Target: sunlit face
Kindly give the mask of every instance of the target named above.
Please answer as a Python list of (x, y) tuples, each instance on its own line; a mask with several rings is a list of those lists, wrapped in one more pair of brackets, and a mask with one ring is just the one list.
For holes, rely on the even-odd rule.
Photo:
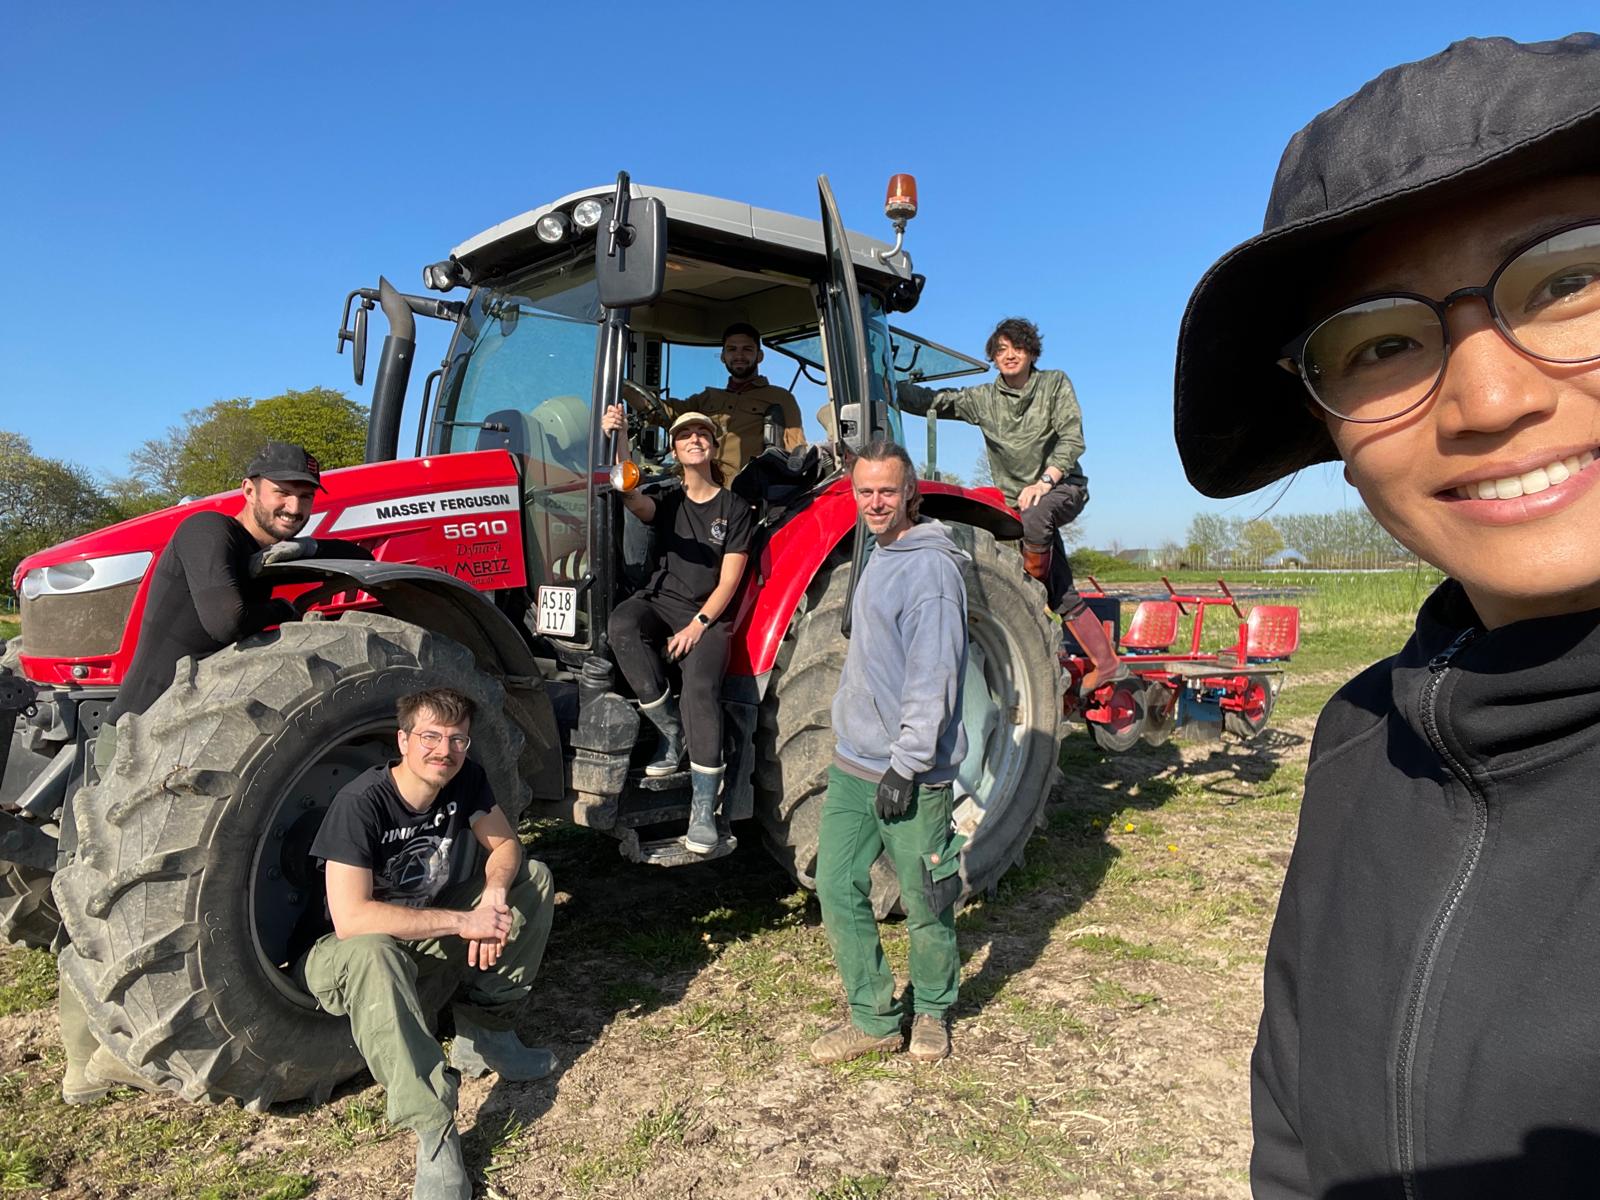
[(874, 460), (857, 459), (851, 471), (852, 485), (858, 511), (873, 536), (892, 539), (912, 523), (910, 505), (915, 485), (907, 486), (904, 466), (898, 459)]
[[(1433, 397), (1412, 413), (1385, 423), (1366, 425), (1325, 417), (1350, 479), (1376, 517), (1398, 540), (1463, 583), (1482, 620), (1492, 626), (1535, 616), (1600, 607), (1600, 467), (1593, 464), (1600, 442), (1600, 363), (1560, 366), (1536, 360), (1514, 348), (1496, 329), (1482, 300), (1467, 297), (1449, 311), (1451, 348), (1445, 375)], [(1322, 296), (1330, 312), (1365, 294), (1403, 290), (1439, 298), (1462, 286), (1481, 286), (1512, 249), (1549, 229), (1600, 214), (1600, 177), (1576, 177), (1519, 186), (1385, 226), (1361, 238), (1345, 255), (1349, 266)]]
[(1001, 336), (997, 339), (993, 359), (994, 364), (1004, 378), (1010, 379), (1026, 376), (1032, 367), (1036, 357), (1023, 349), (1016, 346), (1006, 336)]
[(694, 423), (678, 429), (672, 436), (674, 456), (681, 465), (697, 465), (709, 462), (715, 452), (715, 439), (713, 431), (705, 425)]
[(724, 342), (721, 356), (722, 362), (733, 380), (742, 381), (753, 377), (763, 357), (763, 350), (755, 339), (746, 334), (732, 334)]
[(424, 708), (416, 713), (412, 730), (398, 730), (397, 740), (404, 767), (415, 776), (440, 789), (456, 776), (464, 764), (470, 739), (470, 721), (454, 725), (443, 723), (430, 709)]
[(280, 541), (295, 537), (306, 524), (312, 512), (315, 490), (313, 483), (299, 481), (275, 481), (264, 477), (244, 479), (242, 487), (253, 521), (264, 533)]

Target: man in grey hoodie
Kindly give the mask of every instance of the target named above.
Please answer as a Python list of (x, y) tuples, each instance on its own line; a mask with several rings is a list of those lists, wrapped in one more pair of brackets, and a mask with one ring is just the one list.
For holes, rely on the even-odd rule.
[[(953, 911), (961, 880), (949, 870), (958, 852), (951, 825), (952, 783), (967, 746), (960, 713), (967, 654), (966, 601), (961, 565), (966, 557), (937, 521), (919, 519), (916, 467), (900, 445), (876, 440), (855, 460), (851, 475), (858, 511), (876, 540), (852, 599), (852, 634), (831, 717), (837, 741), (820, 827), (816, 883), (825, 926), (847, 994), (851, 1020), (816, 1039), (810, 1051), (819, 1062), (838, 1062), (876, 1051), (899, 1051), (906, 1006), (914, 1012), (910, 1054), (923, 1061), (940, 1060), (951, 1052), (945, 1014), (957, 997), (960, 967)], [(910, 988), (897, 999), (870, 901), (870, 868), (884, 851), (897, 871), (910, 941)]]

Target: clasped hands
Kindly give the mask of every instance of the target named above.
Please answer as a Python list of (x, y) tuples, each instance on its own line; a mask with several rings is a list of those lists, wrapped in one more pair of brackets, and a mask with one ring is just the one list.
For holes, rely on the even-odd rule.
[(492, 970), (501, 955), (511, 932), (513, 920), (504, 889), (487, 889), (478, 905), (464, 914), (458, 935), (468, 943), (468, 965), (483, 970)]

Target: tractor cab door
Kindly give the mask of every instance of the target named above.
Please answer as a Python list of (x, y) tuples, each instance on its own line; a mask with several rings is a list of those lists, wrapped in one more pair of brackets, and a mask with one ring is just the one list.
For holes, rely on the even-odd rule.
[(827, 176), (818, 176), (821, 216), (828, 276), (820, 286), (819, 308), (826, 379), (838, 442), (857, 450), (885, 427), (882, 414), (886, 400), (870, 382), (867, 337), (860, 307), (861, 303), (847, 236)]

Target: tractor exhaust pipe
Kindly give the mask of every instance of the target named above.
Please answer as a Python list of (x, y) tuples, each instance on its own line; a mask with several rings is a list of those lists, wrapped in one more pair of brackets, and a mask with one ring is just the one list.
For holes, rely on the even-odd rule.
[(372, 396), (365, 461), (369, 463), (397, 459), (402, 411), (415, 349), (415, 318), (407, 299), (392, 286), (386, 278), (379, 277), (379, 302), (389, 323), (389, 332), (385, 339)]

